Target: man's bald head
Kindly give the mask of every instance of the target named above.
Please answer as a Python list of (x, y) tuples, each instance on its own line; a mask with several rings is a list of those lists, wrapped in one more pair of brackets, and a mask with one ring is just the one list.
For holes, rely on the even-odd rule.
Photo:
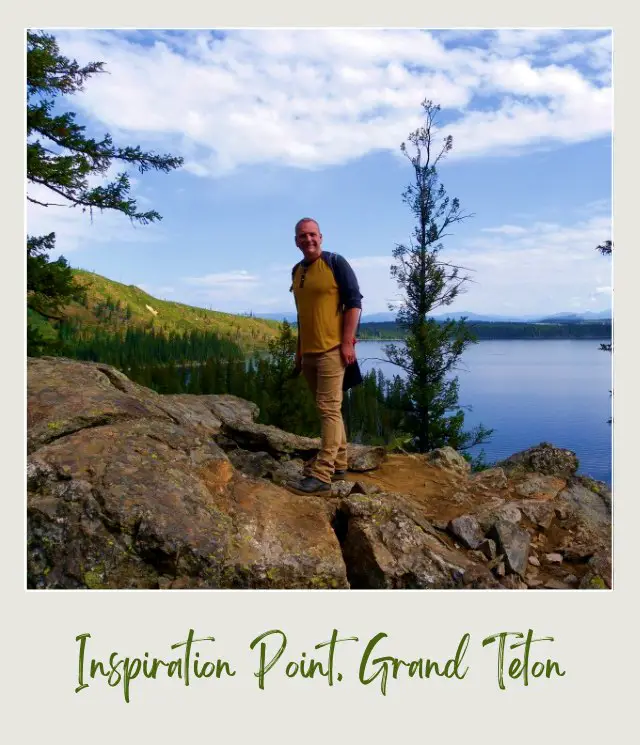
[(295, 234), (297, 235), (300, 229), (304, 223), (314, 223), (317, 229), (318, 235), (320, 232), (319, 223), (314, 219), (309, 217), (303, 217), (296, 223), (295, 228)]
[(312, 218), (305, 217), (298, 221), (295, 228), (295, 242), (298, 247), (303, 253), (306, 261), (311, 262), (315, 261), (322, 254), (322, 235), (317, 221)]

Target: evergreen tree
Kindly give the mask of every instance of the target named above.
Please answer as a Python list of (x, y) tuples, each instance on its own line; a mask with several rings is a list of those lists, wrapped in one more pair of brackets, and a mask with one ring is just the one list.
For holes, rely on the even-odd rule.
[(388, 359), (406, 371), (407, 410), (404, 425), (413, 438), (412, 445), (421, 452), (448, 445), (457, 449), (466, 449), (486, 441), (492, 432), (481, 426), (470, 432), (463, 431), (464, 414), (458, 402), (459, 386), (457, 378), (451, 376), (463, 352), (476, 339), (464, 320), (439, 323), (427, 316), (437, 308), (451, 305), (469, 278), (460, 274), (460, 268), (440, 259), (443, 240), (450, 226), (471, 216), (464, 213), (457, 198), (450, 199), (439, 180), (437, 167), (453, 146), (451, 136), (447, 136), (439, 149), (435, 141), (435, 124), (440, 107), (426, 100), (422, 102), (425, 118), (425, 124), (409, 135), (410, 149), (405, 142), (400, 147), (412, 165), (414, 179), (403, 194), (403, 200), (409, 207), (416, 222), (410, 245), (397, 245), (393, 252), (395, 262), (390, 271), (401, 291), (402, 301), (396, 321), (406, 332), (406, 348), (390, 344), (385, 348)]
[[(604, 256), (611, 256), (613, 251), (613, 244), (611, 240), (607, 240), (602, 244), (599, 245), (595, 248)], [(613, 347), (612, 343), (600, 343), (600, 350), (602, 351), (613, 352)], [(612, 422), (612, 418), (609, 418), (608, 423), (611, 424)]]
[[(108, 133), (98, 140), (85, 135), (86, 127), (77, 123), (75, 113), (69, 111), (59, 112), (55, 110), (56, 97), (72, 95), (82, 90), (87, 79), (104, 71), (104, 62), (91, 62), (83, 67), (62, 55), (54, 36), (43, 32), (27, 31), (27, 180), (32, 190), (26, 195), (29, 201), (44, 207), (77, 208), (92, 215), (94, 210), (113, 210), (123, 213), (133, 221), (144, 225), (162, 218), (156, 211), (140, 211), (134, 198), (130, 196), (130, 179), (125, 169), (113, 181), (97, 186), (90, 185), (90, 178), (105, 175), (114, 162), (121, 162), (124, 167), (135, 167), (142, 173), (149, 170), (170, 171), (182, 165), (182, 158), (142, 151), (139, 146), (116, 147)], [(49, 261), (49, 253), (55, 249), (55, 233), (39, 237), (29, 236), (27, 240), (27, 306), (30, 311), (43, 318), (60, 321), (62, 307), (73, 300), (82, 301), (83, 292), (74, 281), (70, 266), (62, 256), (55, 261)], [(28, 354), (37, 353), (47, 346), (34, 321), (28, 324)]]
[[(595, 248), (604, 256), (611, 256), (613, 251), (613, 244), (611, 240), (607, 240), (602, 244), (599, 245)], [(612, 352), (613, 348), (611, 343), (604, 343), (600, 345), (600, 350)]]
[(297, 344), (297, 339), (289, 322), (283, 319), (278, 337), (269, 341), (268, 346), (270, 356), (268, 364), (264, 366), (265, 373), (263, 390), (266, 395), (263, 407), (263, 417), (271, 424), (299, 434), (316, 434), (317, 420), (313, 399), (304, 381), (293, 377)]

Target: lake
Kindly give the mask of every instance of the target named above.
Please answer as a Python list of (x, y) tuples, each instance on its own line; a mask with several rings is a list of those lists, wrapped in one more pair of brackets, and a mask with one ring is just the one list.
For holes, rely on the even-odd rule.
[[(457, 373), (460, 381), (459, 404), (472, 406), (472, 411), (465, 412), (465, 426), (470, 427), (480, 423), (495, 430), (490, 442), (469, 452), (476, 454), (484, 448), (486, 461), (493, 462), (544, 441), (575, 451), (580, 461), (579, 472), (611, 484), (612, 456), (612, 430), (608, 420), (611, 416), (612, 354), (599, 350), (599, 342), (590, 340), (501, 340), (480, 342), (467, 349), (462, 358), (462, 369)], [(404, 373), (398, 367), (372, 358), (384, 358), (384, 342), (360, 341), (356, 348), (362, 371), (381, 369), (386, 377)]]

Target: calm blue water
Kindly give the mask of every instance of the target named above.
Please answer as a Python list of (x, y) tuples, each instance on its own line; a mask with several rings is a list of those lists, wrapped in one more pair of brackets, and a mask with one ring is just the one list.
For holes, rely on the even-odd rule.
[[(473, 407), (465, 416), (465, 425), (469, 427), (480, 423), (495, 430), (490, 442), (482, 447), (489, 462), (495, 461), (544, 441), (575, 451), (580, 461), (580, 473), (611, 484), (612, 432), (608, 420), (611, 415), (611, 354), (599, 350), (599, 342), (591, 340), (502, 340), (480, 342), (467, 350), (462, 357), (462, 369), (458, 373), (460, 384), (459, 403)], [(380, 362), (370, 358), (385, 358), (382, 342), (357, 342), (357, 352), (363, 372), (379, 367), (387, 377), (403, 372), (388, 362)]]

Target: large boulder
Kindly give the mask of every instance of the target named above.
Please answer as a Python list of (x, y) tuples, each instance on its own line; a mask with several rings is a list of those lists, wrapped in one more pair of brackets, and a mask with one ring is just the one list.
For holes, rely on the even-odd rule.
[(379, 446), (368, 446), (348, 443), (347, 450), (348, 470), (360, 473), (373, 470), (378, 468), (386, 457), (386, 453), (384, 448)]
[(470, 483), (473, 488), (495, 493), (507, 488), (507, 478), (503, 469), (498, 467), (483, 470), (470, 476)]
[(27, 422), (27, 444), (29, 453), (41, 446), (87, 428), (93, 428), (125, 421), (166, 421), (193, 426), (200, 434), (217, 432), (221, 422), (212, 419), (202, 426), (202, 411), (194, 417), (190, 408), (168, 400), (149, 389), (134, 383), (119, 371), (108, 365), (75, 361), (62, 358), (45, 357), (28, 359), (27, 395), (28, 399)]
[[(292, 434), (276, 427), (255, 422), (259, 412), (258, 407), (252, 403), (231, 395), (199, 395), (180, 394), (165, 397), (187, 409), (191, 409), (196, 417), (207, 411), (220, 423), (218, 430), (220, 436), (216, 438), (229, 450), (238, 449), (265, 453), (277, 459), (286, 458), (300, 458), (307, 460), (314, 457), (320, 449), (320, 439)], [(385, 457), (385, 450), (381, 447), (349, 444), (347, 450), (348, 466), (351, 471), (362, 472), (377, 468)]]
[(578, 458), (574, 452), (566, 449), (558, 448), (545, 441), (536, 446), (517, 453), (495, 464), (504, 470), (511, 477), (527, 473), (535, 473), (567, 479), (575, 474), (579, 466)]
[(465, 459), (449, 447), (424, 455), (386, 455), (383, 448), (349, 445), (349, 473), (324, 497), (294, 495), (285, 486), (301, 477), (304, 462), (315, 456), (321, 443), (257, 423), (258, 406), (231, 395), (160, 395), (133, 382), (109, 365), (43, 357), (28, 362), (27, 568), (29, 588), (440, 588), (611, 587), (611, 495), (607, 485), (574, 474), (577, 463), (573, 454), (544, 444), (506, 460), (504, 465), (473, 475)]
[(485, 565), (448, 545), (425, 521), (416, 520), (409, 510), (390, 494), (350, 496), (342, 501), (340, 511), (343, 527), (340, 535), (350, 584), (353, 589), (443, 589), (461, 587), (496, 587), (497, 583)]
[(612, 495), (610, 486), (602, 481), (596, 480), (584, 475), (576, 475), (570, 480), (570, 485), (579, 485), (597, 494), (604, 503), (608, 510), (609, 515), (611, 515), (612, 509)]
[(559, 493), (559, 498), (567, 501), (578, 511), (582, 513), (584, 517), (597, 523), (607, 524), (611, 524), (611, 502), (601, 494), (585, 487), (581, 483), (577, 482), (570, 485)]
[(447, 446), (436, 449), (427, 453), (426, 458), (427, 462), (438, 467), (464, 473), (468, 473), (471, 467), (469, 462), (453, 448)]
[(226, 456), (213, 441), (196, 444), (194, 433), (169, 421), (134, 421), (81, 430), (39, 449), (31, 458), (28, 501), (30, 585), (36, 587), (347, 587), (346, 574), (339, 545), (322, 501), (297, 496), (269, 482), (237, 473)]
[(485, 535), (476, 518), (471, 515), (462, 515), (453, 519), (449, 524), (449, 532), (466, 546), (471, 549), (476, 549), (485, 541)]
[(511, 521), (503, 520), (498, 520), (492, 527), (489, 534), (496, 542), (498, 548), (498, 552), (504, 554), (505, 564), (508, 571), (524, 576), (528, 565), (528, 561), (530, 545), (530, 537), (528, 532)]
[(537, 474), (526, 474), (523, 480), (518, 483), (515, 488), (516, 493), (520, 496), (528, 499), (545, 500), (551, 500), (558, 496), (561, 491), (566, 485), (566, 481), (557, 477), (548, 475), (541, 475)]
[(30, 360), (29, 398), (30, 456), (28, 467), (28, 584), (33, 587), (347, 587), (346, 570), (326, 506), (321, 499), (300, 497), (268, 481), (238, 473), (212, 437), (219, 427), (199, 405), (165, 397), (135, 384), (109, 366), (52, 359)]
[(547, 501), (541, 501), (534, 499), (525, 499), (512, 502), (511, 506), (519, 510), (535, 527), (544, 531), (549, 529), (553, 522), (556, 515), (554, 503)]

